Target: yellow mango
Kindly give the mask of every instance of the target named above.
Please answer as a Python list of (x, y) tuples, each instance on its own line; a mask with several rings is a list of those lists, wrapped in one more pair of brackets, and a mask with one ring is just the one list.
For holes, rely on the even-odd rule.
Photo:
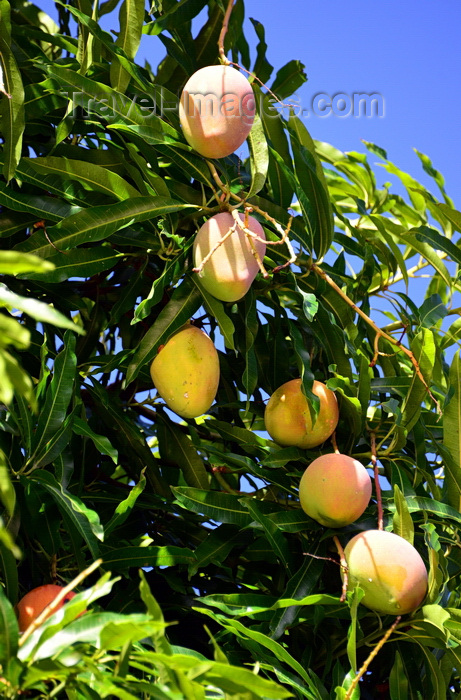
[(307, 514), (325, 527), (336, 528), (350, 524), (360, 517), (366, 508), (371, 497), (372, 487), (370, 476), (364, 466), (358, 461), (347, 455), (334, 453), (329, 453), (316, 458), (306, 469), (301, 479), (299, 489), (299, 497), (302, 508)]
[(244, 75), (231, 66), (215, 65), (202, 68), (195, 72), (187, 82), (181, 96), (179, 111), (180, 121), (186, 140), (198, 153), (208, 158), (221, 158), (231, 154), (242, 145), (251, 130), (255, 113), (255, 99), (251, 85)]
[[(258, 264), (253, 253), (252, 244), (257, 252), (261, 261), (265, 256), (266, 244), (262, 241), (251, 239), (252, 243), (243, 231), (238, 227), (234, 232), (217, 248), (198, 274), (201, 284), (211, 295), (220, 300), (230, 302), (237, 301), (245, 295), (252, 283), (259, 269)], [(194, 268), (198, 268), (208, 254), (235, 224), (233, 216), (228, 212), (222, 212), (208, 219), (198, 231), (195, 238), (193, 249)], [(264, 230), (259, 222), (253, 217), (248, 217), (248, 228), (260, 238), (265, 240)], [(240, 219), (244, 222), (244, 214), (239, 214)]]
[(214, 400), (218, 388), (220, 372), (218, 354), (214, 345), (209, 336), (200, 329), (192, 325), (187, 325), (171, 336), (167, 342), (159, 351), (151, 365), (151, 376), (158, 393), (164, 400), (169, 408), (183, 418), (193, 418), (199, 416), (208, 411)]
[(312, 392), (320, 398), (320, 410), (316, 421), (313, 427), (308, 402), (302, 391), (301, 379), (294, 379), (280, 386), (271, 396), (266, 406), (264, 418), (266, 429), (274, 441), (283, 446), (295, 446), (305, 449), (311, 449), (323, 443), (335, 431), (339, 418), (339, 414), (336, 396), (326, 385), (318, 381), (313, 382)]
[(369, 530), (360, 533), (351, 539), (345, 548), (344, 553), (348, 568), (348, 587), (350, 591), (358, 584), (366, 592), (361, 601), (363, 605), (382, 614), (399, 615), (408, 613), (419, 607), (426, 596), (428, 576), (424, 562), (418, 552), (408, 541), (393, 533), (382, 530)]

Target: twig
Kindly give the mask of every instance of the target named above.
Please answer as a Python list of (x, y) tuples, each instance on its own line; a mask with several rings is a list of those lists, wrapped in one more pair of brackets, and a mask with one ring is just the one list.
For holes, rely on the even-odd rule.
[[(288, 235), (291, 228), (293, 217), (290, 217), (285, 231), (280, 224), (270, 215), (255, 204), (251, 204), (251, 208), (265, 219), (272, 224), (281, 237), (280, 240), (273, 241), (267, 240), (263, 241), (268, 245), (279, 245), (284, 244), (287, 246), (290, 258), (282, 265), (276, 267), (272, 270), (275, 273), (295, 262), (297, 258)], [(229, 189), (221, 180), (213, 163), (207, 160), (207, 163), (213, 178), (220, 189), (224, 192), (229, 193)], [(242, 197), (231, 192), (229, 197), (238, 202), (245, 207), (248, 196)], [(250, 236), (254, 238), (258, 238), (256, 234), (250, 231)]]
[(103, 563), (103, 559), (97, 559), (88, 567), (77, 575), (67, 586), (63, 588), (53, 601), (49, 603), (31, 624), (27, 628), (22, 635), (18, 643), (20, 648), (32, 634), (44, 621), (48, 616), (56, 611), (68, 593), (70, 592)]
[(394, 622), (382, 638), (374, 648), (365, 661), (354, 678), (345, 695), (343, 700), (350, 700), (354, 691), (360, 680), (366, 672), (371, 662), (376, 656), (385, 643), (386, 643), (390, 636), (397, 626), (401, 619), (399, 615)]
[(336, 439), (336, 435), (335, 431), (334, 431), (330, 438), (334, 449), (334, 451), (336, 454), (340, 454), (340, 451), (339, 451)]
[(441, 408), (439, 403), (432, 393), (422, 373), (418, 363), (412, 351), (401, 344), (401, 342), (378, 327), (371, 318), (360, 309), (341, 289), (326, 272), (315, 264), (312, 264), (311, 269), (337, 292), (340, 296), (358, 315), (362, 317), (365, 322), (380, 336), (384, 338), (397, 347), (409, 358), (413, 366), (418, 377), (425, 387), (430, 397), (433, 401), (436, 407), (437, 412), (441, 417), (442, 413)]
[(266, 244), (266, 240), (261, 238), (249, 229), (248, 224), (248, 217), (253, 208), (249, 207), (245, 207), (245, 212), (244, 221), (242, 221), (238, 212), (234, 209), (231, 213), (235, 221), (235, 225), (243, 231), (246, 236), (251, 248), (251, 252), (257, 263), (261, 273), (266, 278), (269, 276), (265, 268), (257, 250), (254, 241), (257, 240), (262, 243)]
[(211, 258), (216, 251), (236, 230), (238, 224), (234, 224), (234, 226), (230, 227), (228, 231), (221, 237), (217, 243), (209, 252), (201, 262), (199, 266), (191, 269), (193, 272), (200, 273), (205, 265)]
[(347, 562), (345, 556), (344, 550), (336, 534), (333, 538), (340, 558), (340, 565), (343, 572), (343, 582), (342, 591), (340, 599), (340, 602), (345, 602), (347, 594), (348, 582), (348, 567)]
[(373, 467), (376, 494), (378, 514), (378, 530), (384, 530), (383, 521), (383, 509), (382, 502), (381, 487), (379, 479), (379, 472), (377, 460), (376, 447), (376, 435), (374, 431), (370, 431), (371, 445), (371, 459)]
[(218, 41), (218, 45), (220, 60), (223, 65), (231, 65), (231, 63), (225, 54), (224, 45), (225, 37), (227, 33), (228, 29), (229, 22), (232, 11), (234, 0), (229, 0), (227, 8), (224, 17), (222, 26)]

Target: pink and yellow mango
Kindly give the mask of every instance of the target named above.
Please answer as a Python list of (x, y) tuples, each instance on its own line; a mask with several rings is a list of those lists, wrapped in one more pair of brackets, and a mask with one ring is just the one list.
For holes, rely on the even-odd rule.
[(325, 527), (338, 528), (352, 523), (360, 517), (368, 505), (371, 496), (372, 486), (370, 477), (366, 469), (361, 463), (349, 456), (342, 454), (333, 453), (320, 456), (311, 463), (305, 471), (301, 479), (299, 489), (299, 497), (302, 508), (311, 517)]
[[(230, 236), (217, 248), (198, 274), (202, 286), (213, 296), (222, 301), (233, 302), (242, 298), (248, 291), (259, 269), (258, 263), (254, 255), (253, 246), (262, 262), (266, 249), (264, 229), (254, 217), (247, 217), (248, 229), (257, 235), (261, 240), (249, 238), (241, 228), (237, 226)], [(209, 218), (198, 231), (195, 238), (193, 249), (194, 268), (198, 268), (207, 255), (236, 223), (232, 215), (226, 211)], [(245, 222), (245, 216), (239, 213), (240, 221)]]
[(219, 360), (215, 346), (209, 337), (200, 329), (189, 324), (175, 333), (160, 350), (150, 366), (151, 376), (158, 393), (164, 400), (169, 408), (183, 418), (194, 418), (207, 412), (215, 399), (220, 377)]
[(428, 575), (423, 560), (417, 551), (408, 541), (397, 535), (383, 530), (369, 530), (360, 533), (350, 540), (344, 551), (348, 569), (348, 587), (351, 591), (357, 584), (364, 590), (365, 594), (361, 601), (363, 605), (381, 614), (400, 615), (411, 612), (421, 605), (427, 593)]
[(313, 382), (312, 392), (320, 398), (320, 410), (316, 421), (313, 426), (307, 399), (303, 393), (301, 379), (294, 379), (280, 386), (271, 396), (266, 407), (264, 418), (266, 430), (275, 442), (282, 446), (296, 446), (303, 449), (311, 449), (323, 443), (335, 431), (339, 418), (339, 413), (336, 395), (321, 382), (317, 381)]
[(206, 158), (221, 158), (231, 154), (242, 145), (251, 130), (255, 113), (255, 99), (251, 85), (244, 76), (231, 66), (215, 65), (201, 68), (193, 74), (186, 84), (182, 93), (179, 108), (179, 116), (184, 135), (189, 144), (199, 153)]

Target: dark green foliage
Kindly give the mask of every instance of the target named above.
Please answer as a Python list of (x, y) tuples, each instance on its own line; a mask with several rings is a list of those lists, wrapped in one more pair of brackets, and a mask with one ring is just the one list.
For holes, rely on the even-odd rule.
[[(118, 39), (100, 29), (88, 1), (59, 6), (60, 28), (35, 5), (0, 0), (0, 65), (5, 93), (1, 98), (0, 269), (0, 684), (2, 697), (91, 699), (105, 697), (171, 700), (213, 698), (342, 700), (362, 663), (392, 623), (361, 606), (359, 589), (340, 602), (341, 584), (333, 534), (344, 544), (358, 530), (377, 527), (377, 505), (374, 497), (360, 521), (336, 533), (324, 529), (301, 511), (297, 495), (300, 476), (313, 458), (334, 448), (329, 441), (314, 451), (278, 447), (264, 432), (263, 413), (268, 395), (287, 380), (301, 376), (308, 397), (314, 377), (335, 389), (340, 405), (337, 447), (369, 466), (374, 434), (382, 483), (385, 527), (414, 542), (429, 570), (429, 592), (423, 608), (401, 620), (351, 697), (433, 700), (459, 697), (461, 664), (460, 436), (461, 424), (459, 278), (461, 220), (427, 155), (417, 155), (442, 192), (442, 201), (387, 160), (384, 149), (365, 144), (408, 196), (380, 187), (364, 153), (342, 153), (328, 144), (314, 143), (299, 118), (278, 116), (265, 89), (254, 83), (259, 115), (249, 141), (249, 158), (232, 156), (212, 164), (225, 189), (253, 207), (271, 242), (289, 225), (297, 263), (274, 273), (290, 257), (286, 245), (269, 245), (264, 263), (269, 277), (258, 275), (249, 293), (237, 304), (221, 303), (202, 290), (191, 268), (191, 246), (198, 226), (223, 207), (218, 185), (206, 161), (185, 144), (173, 106), (192, 71), (218, 61), (217, 41), (225, 7), (216, 0), (154, 3), (150, 16), (138, 0), (103, 3), (101, 14), (117, 8), (121, 24)], [(216, 402), (206, 417), (185, 423), (167, 411), (153, 389), (148, 368), (160, 345), (190, 317), (210, 334), (219, 349), (221, 379)], [(244, 5), (237, 1), (225, 43), (234, 60), (254, 69), (283, 101), (306, 80), (302, 64), (292, 60), (273, 74), (262, 24), (254, 18), (255, 35), (243, 35)], [(19, 638), (13, 606), (30, 588), (55, 581), (65, 585), (100, 557), (102, 566), (77, 587), (78, 595), (26, 639)], [(156, 70), (133, 61), (142, 31), (164, 44), (167, 54)], [(194, 39), (190, 23), (207, 4), (208, 17)], [(425, 289), (414, 281), (420, 270), (430, 274)], [(368, 316), (389, 335), (380, 335)]]

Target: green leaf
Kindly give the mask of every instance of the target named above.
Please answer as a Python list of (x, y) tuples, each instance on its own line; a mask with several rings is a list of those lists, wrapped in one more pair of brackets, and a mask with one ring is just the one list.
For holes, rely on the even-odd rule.
[(3, 137), (3, 151), (4, 155), (3, 176), (8, 183), (13, 176), (21, 155), (24, 127), (24, 90), (20, 72), (11, 47), (10, 3), (6, 0), (0, 0), (0, 94), (2, 94), (0, 102), (0, 131)]
[(235, 350), (234, 339), (235, 326), (232, 320), (226, 312), (224, 304), (206, 291), (200, 283), (198, 275), (193, 275), (192, 280), (199, 290), (203, 298), (203, 304), (207, 312), (213, 316), (217, 321), (225, 342), (226, 347), (232, 350)]
[(262, 526), (265, 536), (280, 562), (286, 567), (291, 576), (293, 573), (293, 563), (286, 538), (273, 522), (266, 516), (261, 508), (261, 503), (255, 500), (243, 497), (240, 501), (248, 510), (253, 519)]
[(389, 691), (391, 700), (408, 700), (409, 684), (408, 680), (405, 674), (404, 667), (401, 658), (400, 653), (396, 650), (394, 663), (391, 670), (389, 680)]
[(438, 203), (438, 206), (443, 213), (451, 222), (454, 228), (459, 232), (461, 232), (461, 212), (455, 209), (447, 204), (442, 203)]
[(252, 23), (259, 40), (256, 49), (257, 55), (253, 69), (253, 73), (257, 76), (262, 83), (267, 83), (273, 70), (273, 66), (268, 61), (266, 57), (267, 45), (265, 39), (265, 33), (264, 26), (258, 21), (250, 17), (251, 24)]
[(15, 395), (17, 399), (21, 397), (29, 404), (31, 410), (36, 411), (37, 407), (34, 391), (34, 387), (30, 377), (15, 358), (3, 348), (0, 343), (0, 401), (9, 407)]
[(49, 257), (57, 251), (64, 251), (86, 243), (93, 243), (107, 238), (112, 234), (137, 222), (148, 220), (188, 208), (193, 205), (182, 204), (160, 197), (143, 197), (139, 196), (115, 203), (109, 207), (105, 205), (90, 207), (62, 220), (54, 226), (48, 229), (46, 234), (42, 231), (36, 233), (26, 241), (18, 245), (15, 249), (31, 252), (42, 257)]
[(45, 273), (54, 270), (54, 266), (51, 262), (44, 260), (37, 256), (25, 253), (21, 253), (13, 250), (2, 250), (0, 253), (0, 274), (15, 275), (26, 273), (36, 273), (39, 279)]
[[(120, 28), (115, 45), (122, 48), (126, 56), (130, 59), (134, 58), (139, 47), (144, 20), (145, 5), (143, 0), (124, 0), (120, 8), (119, 16)], [(130, 81), (130, 76), (117, 61), (112, 61), (110, 69), (110, 78), (112, 87), (116, 90), (122, 93), (125, 91)]]
[(261, 119), (256, 112), (254, 120), (248, 139), (248, 143), (250, 154), (250, 163), (252, 179), (250, 189), (247, 198), (254, 196), (264, 187), (267, 176), (269, 161), (269, 154), (267, 144)]
[(5, 595), (0, 585), (0, 666), (5, 670), (8, 666), (9, 660), (15, 657), (18, 648), (19, 636), (18, 625), (16, 616), (13, 607)]
[(0, 537), (0, 569), (4, 585), (4, 593), (8, 598), (11, 604), (16, 604), (18, 600), (18, 568), (15, 553), (19, 560), (21, 557), (21, 553), (19, 549), (13, 545), (11, 549), (2, 542)]
[(7, 458), (4, 452), (0, 448), (0, 500), (5, 508), (10, 517), (12, 517), (14, 512), (16, 500), (16, 494), (10, 478), (10, 472)]
[(165, 620), (161, 609), (150, 588), (145, 575), (141, 569), (139, 572), (141, 580), (140, 583), (140, 591), (141, 597), (146, 607), (148, 613), (154, 621), (160, 623), (158, 631), (155, 631), (152, 637), (155, 651), (161, 653), (172, 655), (172, 649), (165, 635)]
[(25, 163), (39, 174), (48, 175), (56, 175), (65, 180), (75, 180), (87, 190), (92, 191), (96, 190), (112, 198), (123, 200), (141, 196), (138, 191), (118, 174), (105, 167), (87, 161), (70, 159), (65, 157), (48, 156), (27, 159), (23, 159)]
[(15, 319), (4, 314), (0, 314), (0, 345), (5, 346), (11, 345), (20, 350), (24, 350), (30, 347), (30, 332)]
[(2, 182), (0, 182), (0, 204), (5, 207), (14, 211), (32, 214), (35, 218), (35, 222), (44, 219), (54, 221), (59, 221), (63, 218), (80, 211), (81, 207), (71, 205), (59, 199), (44, 195), (35, 195), (20, 193), (10, 187)]
[(180, 505), (197, 513), (204, 515), (208, 518), (217, 522), (233, 524), (243, 527), (251, 521), (247, 508), (241, 505), (240, 500), (240, 496), (221, 492), (217, 492), (188, 487), (172, 487), (172, 491)]
[[(311, 681), (307, 672), (301, 664), (279, 643), (271, 639), (261, 632), (246, 627), (237, 620), (229, 619), (223, 625), (228, 631), (232, 632), (242, 639), (249, 639), (254, 641), (264, 648), (270, 650), (276, 659), (286, 664), (298, 674), (309, 686)], [(201, 611), (205, 613), (208, 611), (202, 609)]]
[[(303, 552), (305, 556), (300, 568), (289, 580), (283, 593), (281, 599), (290, 599), (300, 600), (308, 598), (318, 584), (318, 581), (322, 571), (323, 566), (320, 560), (311, 556), (307, 553)], [(272, 631), (272, 638), (277, 640), (282, 636), (287, 628), (292, 626), (300, 615), (302, 609), (301, 605), (294, 605), (289, 607), (279, 608), (274, 614), (270, 622), (270, 626)], [(317, 556), (318, 550), (318, 545), (313, 545), (311, 554)]]
[(91, 439), (98, 451), (102, 454), (109, 456), (116, 465), (118, 462), (118, 452), (112, 445), (110, 441), (106, 436), (97, 434), (91, 429), (88, 423), (76, 416), (74, 419), (72, 427), (74, 433)]
[(405, 497), (397, 484), (394, 484), (394, 500), (396, 508), (393, 517), (393, 532), (409, 542), (412, 546), (414, 542), (414, 525), (407, 504)]
[(304, 125), (298, 117), (290, 116), (288, 128), (290, 132), (296, 174), (302, 188), (311, 203), (314, 217), (311, 223), (313, 231), (313, 243), (318, 258), (323, 258), (329, 249), (333, 238), (333, 216), (326, 182), (321, 164), (316, 152), (313, 140)]
[(113, 550), (106, 550), (102, 552), (103, 561), (106, 566), (117, 570), (121, 570), (133, 567), (140, 568), (140, 567), (159, 566), (167, 567), (182, 564), (191, 564), (194, 560), (194, 554), (190, 549), (173, 546), (148, 546), (144, 547), (119, 547)]
[(189, 569), (190, 575), (194, 575), (199, 569), (204, 568), (211, 563), (218, 565), (224, 561), (235, 546), (246, 544), (248, 537), (247, 533), (238, 532), (233, 525), (221, 524), (209, 533), (205, 538), (198, 546), (195, 551), (196, 560), (191, 565)]
[(123, 524), (132, 512), (137, 500), (144, 490), (146, 484), (146, 480), (143, 469), (141, 473), (139, 481), (131, 490), (128, 496), (118, 504), (113, 516), (104, 527), (105, 538), (116, 528)]
[(133, 381), (137, 376), (141, 368), (155, 357), (159, 344), (165, 344), (169, 337), (185, 323), (199, 308), (201, 301), (200, 293), (191, 280), (187, 279), (174, 290), (170, 300), (160, 313), (155, 322), (145, 335), (136, 349), (127, 371), (127, 383)]
[(169, 420), (159, 413), (158, 420), (165, 428), (167, 435), (166, 445), (160, 445), (161, 455), (166, 457), (168, 462), (176, 464), (181, 470), (185, 481), (189, 486), (205, 490), (209, 488), (209, 478), (206, 471), (204, 463), (191, 440), (182, 431), (176, 424)]
[(407, 246), (415, 251), (428, 261), (439, 274), (447, 285), (451, 286), (452, 280), (449, 271), (437, 253), (431, 245), (418, 237), (420, 230), (417, 228), (408, 231), (396, 232), (401, 242), (405, 243)]
[(298, 60), (292, 60), (280, 69), (279, 69), (273, 82), (270, 88), (271, 92), (275, 93), (279, 99), (283, 100), (293, 94), (308, 79), (304, 71), (305, 66)]
[(60, 312), (55, 309), (51, 306), (43, 302), (16, 294), (9, 290), (4, 284), (0, 284), (0, 306), (4, 306), (13, 309), (18, 309), (22, 311), (38, 321), (52, 324), (58, 327), (70, 329), (80, 334), (84, 334), (84, 330), (72, 320), (67, 318)]
[(448, 237), (442, 235), (435, 229), (426, 226), (422, 226), (417, 229), (411, 229), (407, 234), (414, 234), (418, 240), (426, 242), (435, 250), (439, 250), (445, 253), (450, 257), (452, 261), (461, 264), (461, 249), (453, 243)]
[(69, 406), (73, 396), (73, 390), (76, 377), (76, 369), (77, 361), (75, 353), (76, 338), (70, 331), (66, 331), (64, 338), (64, 346), (55, 359), (52, 380), (47, 390), (44, 404), (39, 416), (35, 437), (32, 447), (32, 454), (29, 461), (33, 463), (36, 456), (47, 442), (53, 438), (56, 432), (62, 425), (66, 417)]
[[(436, 348), (432, 331), (423, 327), (411, 344), (411, 349), (418, 364), (422, 375), (429, 387), (430, 385), (435, 359)], [(402, 419), (401, 426), (408, 431), (414, 426), (420, 415), (421, 411), (421, 405), (425, 398), (428, 398), (427, 388), (414, 370), (411, 384), (402, 406)]]
[(101, 526), (97, 512), (87, 507), (78, 497), (71, 494), (60, 485), (58, 483), (52, 474), (43, 470), (36, 470), (28, 477), (38, 483), (52, 496), (61, 512), (66, 516), (79, 533), (86, 543), (94, 560), (99, 556), (99, 545), (98, 540), (102, 541), (104, 534), (103, 527)]
[[(443, 443), (449, 450), (455, 464), (461, 465), (461, 361), (460, 352), (458, 349), (453, 358), (449, 373), (449, 381), (452, 392), (450, 400), (444, 409), (443, 422)], [(456, 505), (461, 507), (461, 501)]]
[(150, 35), (158, 35), (161, 31), (166, 30), (170, 31), (190, 21), (201, 11), (205, 4), (205, 0), (181, 0), (174, 4), (171, 9), (162, 13), (155, 21), (144, 26), (143, 32)]
[(358, 608), (360, 602), (364, 595), (364, 591), (358, 586), (356, 586), (353, 591), (349, 593), (347, 600), (351, 614), (351, 623), (348, 630), (347, 639), (348, 637), (347, 648), (348, 659), (353, 673), (357, 673), (358, 670), (357, 665), (356, 649), (357, 643), (357, 626), (358, 622), (357, 618)]

